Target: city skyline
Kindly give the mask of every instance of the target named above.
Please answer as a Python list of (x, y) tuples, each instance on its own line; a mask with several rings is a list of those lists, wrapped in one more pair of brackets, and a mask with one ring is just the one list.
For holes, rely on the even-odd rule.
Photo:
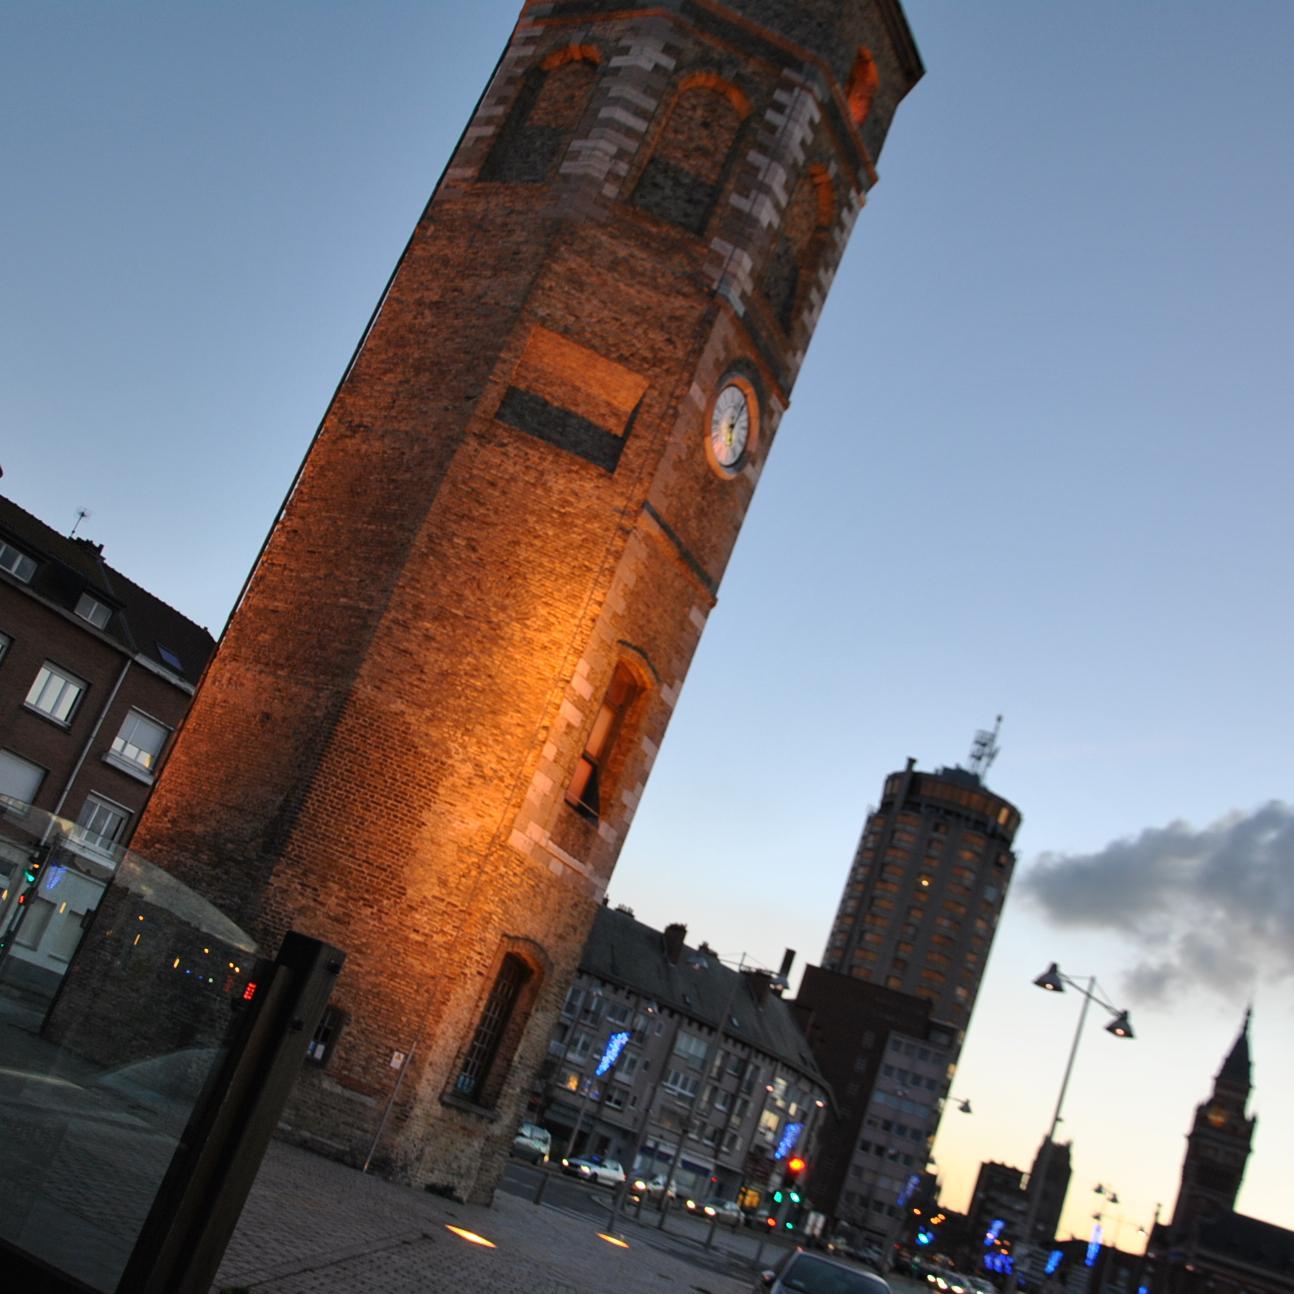
[[(1280, 125), (1294, 110), (1280, 55), (1294, 35), (1294, 14), (1241, 4), (1221, 27), (1202, 3), (1151, 16), (1106, 4), (1074, 15), (1008, 3), (972, 17), (928, 0), (904, 4), (928, 72), (899, 114), (866, 215), (851, 246), (610, 892), (653, 926), (687, 920), (693, 939), (775, 963), (785, 944), (817, 963), (875, 788), (910, 755), (926, 770), (964, 761), (973, 731), (1003, 712), (1002, 754), (987, 784), (1021, 809), (1020, 864), (953, 1088), (977, 1113), (949, 1113), (935, 1151), (950, 1205), (966, 1204), (981, 1159), (1028, 1164), (1047, 1125), (1077, 1012), (1030, 986), (1051, 960), (1132, 1010), (1137, 1041), (1116, 1044), (1089, 1021), (1060, 1135), (1075, 1142), (1068, 1224), (1090, 1218), (1094, 1183), (1111, 1181), (1124, 1202), (1123, 1244), (1175, 1193), (1186, 1131), (1251, 997), (1257, 1134), (1239, 1210), (1294, 1225), (1281, 1150), (1294, 1142), (1294, 1113), (1275, 1098), (1294, 1057), (1294, 1016), (1287, 1001), (1291, 816), (1280, 667), (1288, 638), (1289, 383), (1281, 343), (1292, 272), (1281, 231), (1293, 187)], [(4, 217), (17, 257), (0, 319), (4, 343), (2, 492), (55, 527), (103, 541), (108, 561), (218, 633), (367, 316), (517, 14), (514, 0), (474, 6), (383, 4), (364, 17), (304, 8), (7, 14), (4, 138), (22, 197)]]

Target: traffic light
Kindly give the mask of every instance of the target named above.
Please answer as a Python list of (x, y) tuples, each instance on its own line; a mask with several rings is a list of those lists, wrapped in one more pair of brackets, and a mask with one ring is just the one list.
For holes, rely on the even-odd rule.
[(23, 876), (28, 885), (34, 888), (38, 887), (42, 873), (51, 850), (51, 845), (46, 844), (35, 847), (32, 852), (24, 868)]
[(805, 1159), (797, 1155), (787, 1160), (784, 1181), (788, 1197), (793, 1204), (801, 1203), (800, 1182), (807, 1166)]

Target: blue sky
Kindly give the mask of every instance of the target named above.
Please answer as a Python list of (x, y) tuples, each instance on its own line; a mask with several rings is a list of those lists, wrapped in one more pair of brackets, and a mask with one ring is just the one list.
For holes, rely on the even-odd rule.
[[(925, 768), (965, 759), (974, 730), (1006, 715), (992, 786), (1022, 808), (1021, 861), (955, 1085), (978, 1113), (949, 1119), (935, 1150), (951, 1205), (964, 1204), (981, 1158), (1027, 1163), (1049, 1119), (1079, 1003), (1038, 993), (1029, 982), (1052, 959), (1132, 1008), (1139, 1040), (1123, 1045), (1089, 1025), (1066, 1110), (1077, 1166), (1067, 1221), (1085, 1232), (1099, 1180), (1120, 1191), (1124, 1242), (1175, 1194), (1183, 1135), (1252, 997), (1258, 1135), (1240, 1207), (1294, 1227), (1284, 1153), (1294, 1142), (1294, 1106), (1281, 1098), (1294, 1062), (1294, 867), (1284, 809), (1260, 820), (1260, 806), (1291, 798), (1287, 666), (1291, 633), (1291, 253), (1294, 7), (1276, 3), (1140, 5), (908, 0), (928, 75), (903, 105), (630, 838), (610, 893), (654, 925), (677, 919), (725, 953), (776, 963), (786, 945), (817, 961), (866, 810), (909, 754)], [(46, 521), (102, 540), (111, 563), (218, 633), (363, 326), (512, 26), (517, 3), (231, 3), (0, 6), (0, 144), (7, 162), (0, 310), (0, 489)], [(1066, 885), (1028, 887), (1042, 855), (1060, 856)]]

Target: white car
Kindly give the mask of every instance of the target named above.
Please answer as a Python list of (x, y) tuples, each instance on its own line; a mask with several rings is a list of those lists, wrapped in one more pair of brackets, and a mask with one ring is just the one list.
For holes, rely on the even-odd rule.
[(564, 1172), (595, 1184), (615, 1187), (624, 1183), (627, 1175), (618, 1161), (592, 1156), (588, 1157), (563, 1158), (560, 1163)]
[(665, 1175), (657, 1175), (648, 1180), (640, 1177), (634, 1180), (632, 1188), (635, 1197), (644, 1196), (650, 1200), (659, 1201), (664, 1195), (672, 1202), (677, 1198), (677, 1190), (673, 1183), (667, 1183)]

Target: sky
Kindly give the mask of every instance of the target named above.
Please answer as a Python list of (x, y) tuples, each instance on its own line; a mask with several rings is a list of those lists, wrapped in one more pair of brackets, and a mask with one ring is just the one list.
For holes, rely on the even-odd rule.
[[(974, 731), (1005, 717), (989, 785), (1022, 809), (1018, 867), (952, 1091), (976, 1112), (947, 1114), (934, 1150), (948, 1206), (964, 1207), (982, 1159), (1027, 1165), (1050, 1121), (1081, 1001), (1031, 986), (1050, 961), (1131, 1012), (1137, 1039), (1117, 1042), (1090, 1015), (1063, 1113), (1076, 1167), (1063, 1225), (1087, 1235), (1099, 1182), (1120, 1194), (1105, 1231), (1126, 1246), (1176, 1194), (1185, 1133), (1251, 1002), (1257, 1133), (1239, 1208), (1294, 1228), (1294, 1103), (1285, 1095), (1294, 1065), (1294, 817), (1289, 734), (1294, 370), (1288, 358), (1291, 251), (1294, 7), (1275, 0), (1164, 3), (906, 0), (928, 74), (899, 109), (863, 210), (609, 892), (651, 925), (685, 921), (691, 940), (776, 966), (785, 947), (818, 962), (867, 809), (909, 755), (924, 769), (966, 761)], [(513, 25), (517, 1), (102, 3), (0, 3), (0, 154), (7, 160), (0, 216), (0, 490), (53, 526), (101, 541), (111, 564), (218, 634), (365, 323)]]

